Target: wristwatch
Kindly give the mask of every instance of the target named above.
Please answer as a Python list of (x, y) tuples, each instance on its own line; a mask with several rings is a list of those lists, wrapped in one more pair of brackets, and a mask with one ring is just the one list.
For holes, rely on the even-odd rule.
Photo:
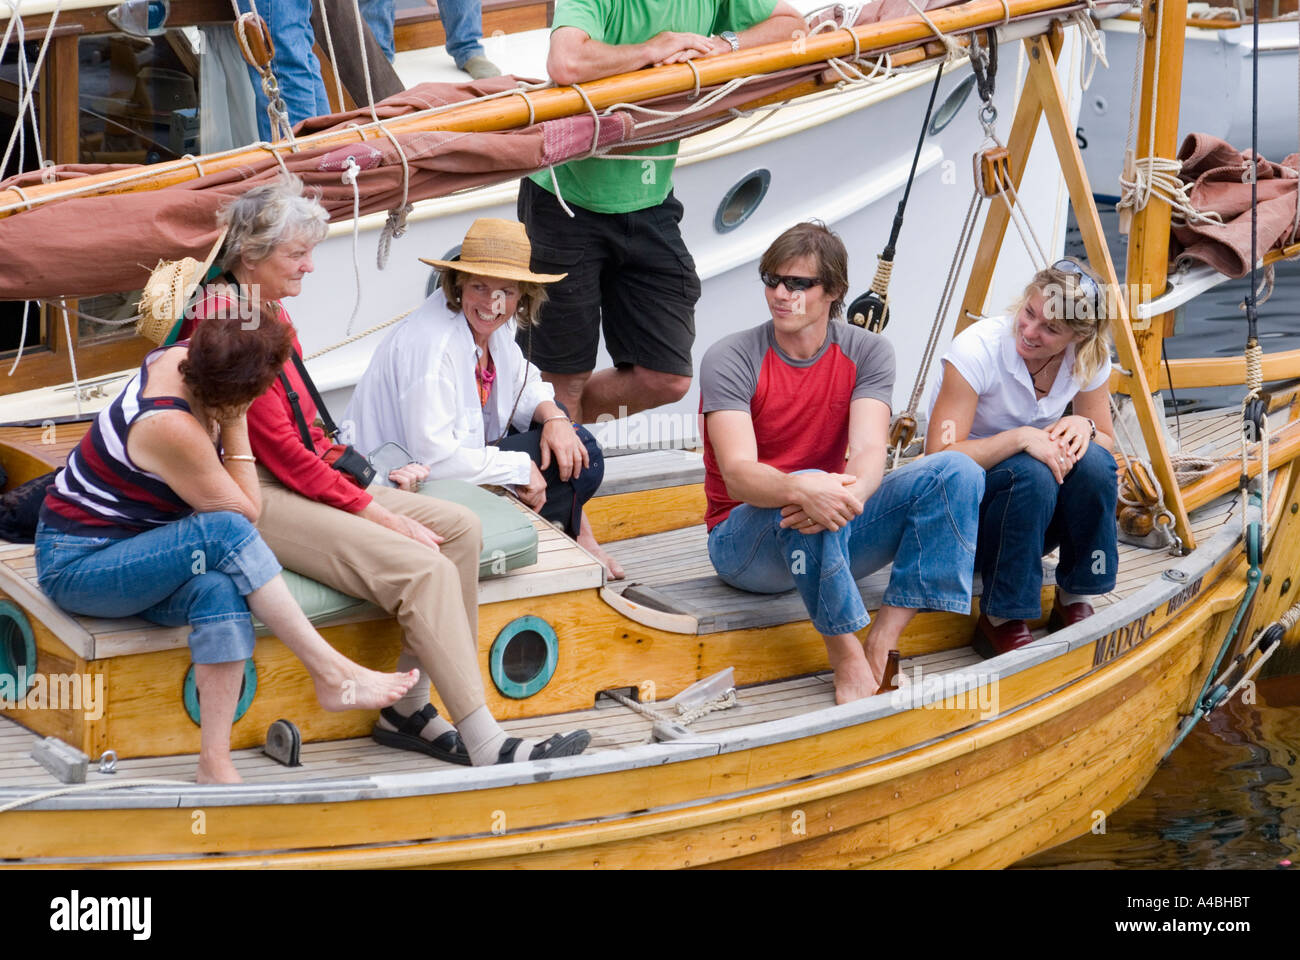
[(727, 29), (719, 34), (720, 38), (724, 40), (730, 45), (732, 52), (737, 52), (740, 48), (740, 42), (736, 33)]

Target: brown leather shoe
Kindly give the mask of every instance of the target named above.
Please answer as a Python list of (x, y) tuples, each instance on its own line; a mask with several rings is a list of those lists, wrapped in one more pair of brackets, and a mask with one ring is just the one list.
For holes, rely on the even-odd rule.
[(1095, 610), (1088, 602), (1078, 602), (1070, 604), (1062, 604), (1058, 593), (1054, 598), (1053, 608), (1048, 623), (1049, 631), (1055, 631), (1073, 625), (1094, 615)]
[(900, 655), (898, 650), (889, 650), (887, 661), (881, 682), (877, 690), (876, 695), (893, 692), (896, 687), (896, 683), (899, 670)]
[(981, 612), (972, 646), (985, 659), (1023, 647), (1034, 639), (1025, 621), (1017, 619), (1009, 620), (999, 626), (994, 626), (985, 614)]

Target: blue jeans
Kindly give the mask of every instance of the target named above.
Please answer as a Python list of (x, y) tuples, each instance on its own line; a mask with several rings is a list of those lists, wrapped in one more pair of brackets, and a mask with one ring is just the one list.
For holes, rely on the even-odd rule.
[[(277, 80), (292, 126), (307, 118), (331, 113), (322, 77), (320, 65), (312, 49), (315, 39), (311, 24), (311, 0), (260, 0), (257, 10), (266, 21), (275, 47), (271, 68)], [(248, 70), (254, 88), (259, 136), (268, 141), (271, 136), (270, 122), (267, 115), (268, 99), (263, 91), (260, 74), (249, 65)], [(248, 0), (239, 0), (240, 11), (248, 12), (251, 8)]]
[(1013, 619), (1034, 619), (1041, 616), (1042, 556), (1060, 545), (1060, 559), (1056, 578), (1059, 586), (1072, 594), (1099, 595), (1115, 588), (1117, 565), (1117, 532), (1116, 523), (1117, 483), (1115, 459), (1102, 447), (1092, 442), (1082, 458), (1058, 485), (1048, 466), (1026, 453), (1014, 455), (988, 470), (981, 510), (976, 564), (983, 582), (981, 608), (986, 614)]
[[(439, 0), (438, 7), (446, 35), (446, 50), (461, 70), (472, 57), (484, 55), (484, 50), (479, 41), (482, 36), (481, 0)], [(390, 63), (395, 55), (394, 39), (395, 0), (359, 0), (363, 17)]]
[(72, 613), (100, 617), (138, 616), (165, 626), (191, 625), (190, 644), (193, 662), (207, 664), (247, 660), (253, 653), (254, 633), (245, 596), (264, 585), (280, 572), (280, 564), (251, 523), (233, 511), (196, 514), (128, 538), (104, 538), (63, 534), (41, 523), (36, 533), (36, 562), (40, 587), (56, 605)]
[(721, 580), (736, 588), (757, 593), (777, 593), (797, 587), (817, 631), (828, 636), (857, 631), (871, 622), (855, 581), (893, 562), (884, 605), (967, 613), (970, 608), (979, 503), (984, 488), (984, 471), (964, 454), (946, 452), (926, 457), (886, 475), (860, 515), (840, 530), (809, 535), (780, 527), (781, 510), (740, 504), (709, 535), (709, 555)]
[(367, 26), (390, 63), (394, 60), (395, 54), (394, 36), (395, 22), (395, 0), (359, 0), (360, 11)]

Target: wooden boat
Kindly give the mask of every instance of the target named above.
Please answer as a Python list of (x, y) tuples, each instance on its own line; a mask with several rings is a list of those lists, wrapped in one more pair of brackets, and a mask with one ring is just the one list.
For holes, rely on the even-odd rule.
[[(1300, 411), (1294, 394), (1272, 398), (1284, 426), (1272, 440), (1268, 499), (1238, 489), (1232, 463), (1179, 491), (1148, 386), (1148, 342), (1137, 341), (1125, 315), (1117, 325), (1117, 345), (1146, 448), (1179, 534), (1191, 555), (1126, 546), (1117, 588), (1095, 617), (1007, 655), (981, 662), (967, 646), (972, 619), (954, 614), (921, 613), (901, 640), (906, 685), (898, 692), (836, 707), (822, 645), (794, 596), (754, 598), (717, 583), (703, 551), (701, 463), (686, 450), (657, 450), (610, 457), (605, 487), (590, 511), (598, 535), (629, 570), (629, 581), (616, 590), (583, 550), (537, 520), (538, 563), (480, 583), (480, 654), (492, 710), (513, 733), (582, 724), (594, 732), (593, 749), (581, 757), (492, 768), (457, 768), (379, 747), (367, 739), (373, 716), (321, 712), (305, 675), (275, 637), (259, 638), (233, 737), (244, 785), (215, 787), (187, 783), (199, 734), (183, 702), (189, 659), (184, 630), (69, 616), (51, 605), (36, 587), (30, 546), (0, 546), (0, 672), (30, 666), (47, 681), (43, 709), (5, 707), (0, 724), (0, 858), (4, 865), (301, 866), (1004, 866), (1084, 832), (1140, 791), (1196, 705), (1217, 661), (1287, 609), (1300, 536), (1294, 456), (1300, 441)], [(1041, 117), (1045, 121), (1095, 265), (1114, 280), (1058, 79), (1061, 30), (1024, 41), (1029, 70), (1007, 143), (1008, 176), (1020, 180)], [(326, 615), (320, 630), (337, 648), (369, 665), (392, 665), (399, 645), (393, 621), (355, 605)], [(16, 482), (60, 462), (85, 427), (54, 423), (0, 432), (0, 460)], [(668, 699), (730, 666), (739, 704), (693, 718), (681, 737), (647, 743), (654, 722), (678, 719)], [(36, 734), (56, 736), (94, 758), (114, 750), (118, 773), (90, 772), (85, 787), (64, 787), (27, 756)], [(1010, 210), (994, 205), (984, 223), (963, 310), (972, 317), (983, 311)], [(1229, 454), (1239, 442), (1239, 414), (1228, 412), (1187, 421), (1182, 447)], [(258, 750), (273, 719), (290, 717), (303, 733), (302, 767), (285, 768)], [(1243, 525), (1267, 522), (1270, 533), (1263, 554), (1243, 546)], [(1254, 603), (1231, 648), (1223, 642), (1248, 595)], [(1156, 203), (1138, 215), (1146, 237), (1160, 229)], [(860, 584), (870, 607), (879, 603), (880, 576)], [(1177, 74), (1159, 78), (1164, 95), (1176, 102)], [(90, 710), (86, 690), (103, 690)]]

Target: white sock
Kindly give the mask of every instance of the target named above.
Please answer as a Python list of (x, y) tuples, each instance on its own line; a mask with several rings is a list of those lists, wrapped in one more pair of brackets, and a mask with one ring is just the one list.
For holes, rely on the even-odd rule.
[(460, 720), (457, 726), (473, 765), (491, 765), (497, 762), (501, 747), (506, 738), (506, 734), (484, 705)]
[(1076, 603), (1090, 603), (1091, 595), (1082, 595), (1070, 593), (1059, 586), (1057, 588), (1057, 597), (1062, 605), (1068, 605)]

